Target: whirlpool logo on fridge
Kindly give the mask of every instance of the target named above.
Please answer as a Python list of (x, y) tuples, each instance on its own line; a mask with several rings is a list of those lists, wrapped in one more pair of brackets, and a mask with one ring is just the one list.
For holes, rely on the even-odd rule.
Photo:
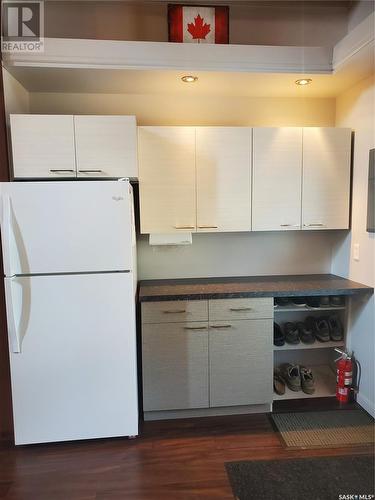
[(2, 52), (43, 52), (44, 48), (44, 5), (43, 1), (31, 1), (27, 0), (22, 2), (11, 0), (3, 0), (1, 7), (1, 17), (2, 21), (1, 28), (1, 48)]

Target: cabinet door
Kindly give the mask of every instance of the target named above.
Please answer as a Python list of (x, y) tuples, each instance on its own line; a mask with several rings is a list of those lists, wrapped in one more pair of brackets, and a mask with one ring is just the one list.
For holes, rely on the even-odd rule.
[(140, 194), (141, 233), (174, 233), (184, 231), (196, 231), (196, 223), (195, 131), (195, 127), (139, 127), (139, 172)]
[(15, 114), (10, 116), (11, 135), (14, 178), (46, 178), (50, 179), (76, 177), (73, 116), (67, 115), (27, 115)]
[(137, 178), (137, 139), (136, 120), (134, 116), (74, 116), (75, 136), (77, 167), (78, 177), (85, 178), (89, 178), (93, 177), (97, 178), (106, 177), (115, 178), (126, 177)]
[(244, 320), (225, 322), (217, 321), (210, 323), (209, 330), (210, 376), (210, 407), (245, 405), (268, 403), (272, 402), (273, 354), (272, 344), (273, 322), (270, 318), (260, 320)]
[(303, 229), (347, 229), (349, 225), (350, 173), (351, 133), (350, 129), (312, 127), (303, 129), (303, 178), (302, 205), (302, 217)]
[(254, 128), (253, 133), (253, 192), (252, 215), (252, 230), (257, 231), (284, 230), (295, 230), (301, 228), (301, 187), (302, 165), (302, 128), (286, 127), (284, 128)]
[(197, 127), (196, 132), (197, 199), (197, 232), (246, 231), (251, 231), (251, 136), (252, 132), (251, 128), (235, 127)]
[(144, 411), (200, 408), (208, 407), (208, 343), (207, 322), (200, 323), (195, 322), (189, 323), (147, 324), (142, 326), (143, 399), (144, 400)]

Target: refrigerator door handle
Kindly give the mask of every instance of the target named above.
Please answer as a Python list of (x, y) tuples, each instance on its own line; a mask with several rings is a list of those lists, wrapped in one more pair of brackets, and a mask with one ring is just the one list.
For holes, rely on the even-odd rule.
[(3, 260), (4, 272), (5, 276), (12, 276), (10, 260), (11, 252), (10, 244), (11, 226), (11, 202), (9, 194), (4, 194), (2, 200), (3, 204), (2, 209), (2, 214), (3, 222), (2, 229), (3, 251)]
[(20, 339), (18, 333), (15, 320), (14, 311), (13, 297), (12, 290), (12, 284), (13, 278), (6, 278), (5, 281), (5, 289), (6, 309), (8, 328), (9, 340), (10, 338), (12, 352), (16, 353), (20, 353), (21, 351)]

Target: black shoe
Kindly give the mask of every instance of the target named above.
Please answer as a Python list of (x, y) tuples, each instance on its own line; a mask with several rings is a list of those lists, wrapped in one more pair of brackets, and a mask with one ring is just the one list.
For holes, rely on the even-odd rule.
[(293, 305), (301, 307), (304, 306), (306, 306), (306, 297), (293, 297), (292, 300)]
[(298, 322), (297, 324), (297, 328), (299, 333), (299, 337), (302, 343), (307, 344), (312, 344), (315, 342), (315, 338), (313, 332), (308, 326), (307, 324), (302, 322)]
[(306, 320), (306, 325), (307, 323), (308, 328), (312, 330), (317, 340), (321, 342), (328, 342), (330, 339), (329, 328), (327, 320), (324, 318), (319, 318), (317, 319), (312, 317), (308, 317)]
[(286, 306), (290, 304), (290, 299), (287, 297), (278, 297), (274, 299), (275, 304), (278, 306)]
[(285, 343), (285, 337), (280, 327), (277, 323), (274, 323), (274, 345), (277, 346), (283, 346)]
[(273, 378), (273, 382), (274, 392), (279, 395), (281, 395), (285, 394), (285, 383), (282, 377), (281, 376), (280, 371), (277, 369), (275, 369)]
[(331, 296), (330, 299), (330, 305), (333, 307), (343, 307), (345, 303), (344, 302), (344, 298), (341, 296)]
[(320, 297), (313, 296), (311, 297), (307, 297), (306, 302), (309, 307), (315, 308), (319, 308), (320, 306)]
[(333, 341), (339, 341), (343, 340), (343, 328), (339, 318), (335, 315), (328, 317), (328, 322), (330, 338)]
[(296, 323), (288, 322), (284, 324), (284, 328), (285, 340), (288, 344), (292, 344), (295, 345), (300, 343), (299, 334), (298, 330), (295, 324)]
[(330, 297), (328, 296), (324, 296), (320, 298), (320, 306), (323, 307), (330, 307)]

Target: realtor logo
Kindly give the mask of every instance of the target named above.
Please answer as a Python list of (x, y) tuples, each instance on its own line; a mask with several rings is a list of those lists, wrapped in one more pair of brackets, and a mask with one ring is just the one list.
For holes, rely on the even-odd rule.
[(1, 32), (1, 48), (2, 52), (42, 52), (44, 49), (44, 6), (43, 1), (33, 1), (25, 0), (21, 2), (13, 0), (3, 0), (2, 5), (1, 17), (2, 21)]

